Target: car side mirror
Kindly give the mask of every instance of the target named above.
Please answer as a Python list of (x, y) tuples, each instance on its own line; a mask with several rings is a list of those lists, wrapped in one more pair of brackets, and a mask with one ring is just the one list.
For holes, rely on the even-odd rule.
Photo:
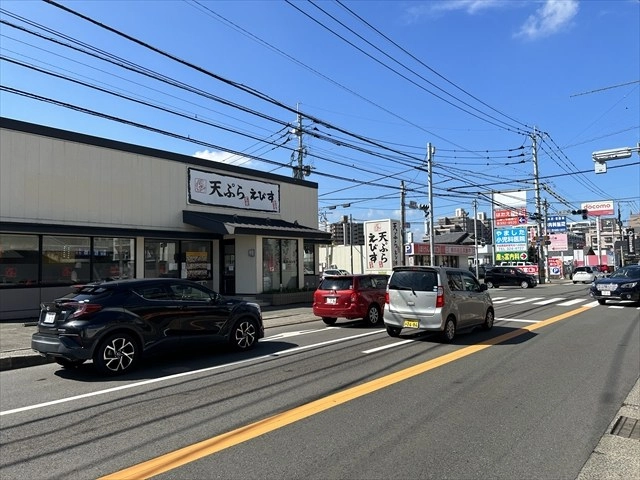
[(485, 291), (489, 290), (488, 289), (487, 285), (483, 283), (484, 284), (480, 284), (480, 292)]

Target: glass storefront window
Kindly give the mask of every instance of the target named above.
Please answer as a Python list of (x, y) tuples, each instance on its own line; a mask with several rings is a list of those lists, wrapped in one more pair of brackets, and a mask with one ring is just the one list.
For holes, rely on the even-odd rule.
[(297, 240), (280, 240), (281, 244), (281, 271), (283, 288), (289, 290), (298, 288), (298, 244)]
[(304, 266), (304, 275), (316, 275), (315, 246), (312, 244), (304, 244), (304, 254), (303, 258)]
[(90, 265), (91, 251), (89, 237), (53, 236), (43, 236), (42, 259), (42, 284), (74, 283), (87, 282), (91, 279)]
[(289, 290), (298, 288), (298, 255), (297, 240), (277, 239), (268, 239), (266, 237), (263, 241), (263, 291), (278, 290), (282, 289)]
[(263, 241), (263, 291), (265, 292), (279, 289), (280, 285), (280, 255), (279, 240), (264, 238)]
[(184, 261), (182, 268), (183, 273), (182, 278), (186, 278), (194, 281), (211, 279), (212, 274), (211, 255), (211, 242), (205, 241), (183, 241), (181, 244), (182, 258)]
[(39, 247), (38, 235), (30, 235), (8, 234), (3, 234), (0, 234), (0, 287), (23, 285), (34, 285), (38, 283)]
[(92, 280), (110, 280), (131, 278), (135, 278), (135, 240), (131, 238), (103, 237), (94, 238), (93, 256), (92, 260), (93, 264), (93, 275)]
[(146, 239), (144, 246), (145, 257), (144, 278), (170, 277), (177, 278), (180, 277), (178, 268), (179, 264), (178, 251), (178, 242), (169, 240)]

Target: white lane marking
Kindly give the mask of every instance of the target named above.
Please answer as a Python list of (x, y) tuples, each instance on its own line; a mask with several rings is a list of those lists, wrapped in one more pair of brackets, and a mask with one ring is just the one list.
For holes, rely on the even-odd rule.
[(285, 332), (271, 336), (263, 338), (262, 341), (270, 341), (293, 337), (306, 334), (313, 333), (322, 332), (331, 329), (335, 329), (338, 327), (325, 327), (327, 328), (316, 329), (300, 330), (302, 331)]
[(493, 301), (499, 300), (497, 301), (504, 299), (509, 297), (503, 297), (499, 296), (497, 297), (491, 296)]
[(376, 352), (387, 349), (396, 347), (405, 344), (410, 343), (416, 341), (412, 339), (408, 340), (400, 341), (392, 344), (386, 345), (371, 349), (363, 351), (362, 352), (362, 353), (367, 354)]
[(51, 401), (3, 411), (0, 411), (0, 417), (3, 416), (47, 407), (59, 404), (125, 390), (138, 387), (167, 381), (213, 371), (257, 361), (263, 360), (298, 351), (354, 339), (375, 334), (387, 333), (384, 331), (374, 331), (310, 345), (303, 347), (296, 347), (283, 350), (283, 351), (257, 357), (205, 368), (142, 381), (120, 386), (59, 399)]
[(553, 297), (555, 298), (546, 299), (541, 301), (535, 302), (533, 303), (536, 305), (545, 305), (565, 299), (562, 297)]
[(600, 304), (596, 301), (595, 301), (588, 303), (582, 306), (589, 307), (594, 307), (599, 305)]
[(588, 299), (575, 299), (571, 300), (557, 304), (560, 306), (570, 306), (579, 303), (584, 302)]
[(540, 300), (544, 297), (533, 297), (527, 299), (515, 302), (513, 303), (516, 304), (522, 304), (535, 301), (538, 300)]
[(506, 303), (509, 302), (521, 299), (525, 297), (513, 297), (509, 298), (505, 298), (500, 300), (494, 300), (493, 303), (496, 304)]

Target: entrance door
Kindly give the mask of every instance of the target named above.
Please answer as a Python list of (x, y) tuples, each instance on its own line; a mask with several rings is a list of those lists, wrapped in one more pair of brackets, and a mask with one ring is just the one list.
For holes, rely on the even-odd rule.
[(235, 295), (236, 291), (235, 286), (235, 275), (236, 271), (235, 266), (235, 242), (234, 238), (229, 240), (223, 240), (221, 256), (223, 261), (222, 264), (221, 292), (220, 293), (224, 295)]

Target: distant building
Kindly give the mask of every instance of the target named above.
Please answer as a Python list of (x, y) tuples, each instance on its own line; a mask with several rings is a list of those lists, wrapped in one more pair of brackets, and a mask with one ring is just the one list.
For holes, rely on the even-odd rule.
[[(474, 228), (474, 217), (461, 208), (455, 209), (455, 215), (451, 217), (441, 217), (435, 220), (434, 231), (436, 236), (446, 234), (461, 232), (465, 232), (472, 235), (477, 231), (478, 244), (483, 242), (487, 244), (492, 243), (492, 235), (491, 219), (488, 218), (485, 212), (478, 212)], [(425, 235), (422, 241), (428, 241), (429, 236)], [(437, 243), (449, 243), (447, 242), (440, 242), (439, 239)]]
[(333, 243), (336, 245), (365, 245), (364, 228), (364, 224), (355, 222), (336, 222), (329, 225)]

